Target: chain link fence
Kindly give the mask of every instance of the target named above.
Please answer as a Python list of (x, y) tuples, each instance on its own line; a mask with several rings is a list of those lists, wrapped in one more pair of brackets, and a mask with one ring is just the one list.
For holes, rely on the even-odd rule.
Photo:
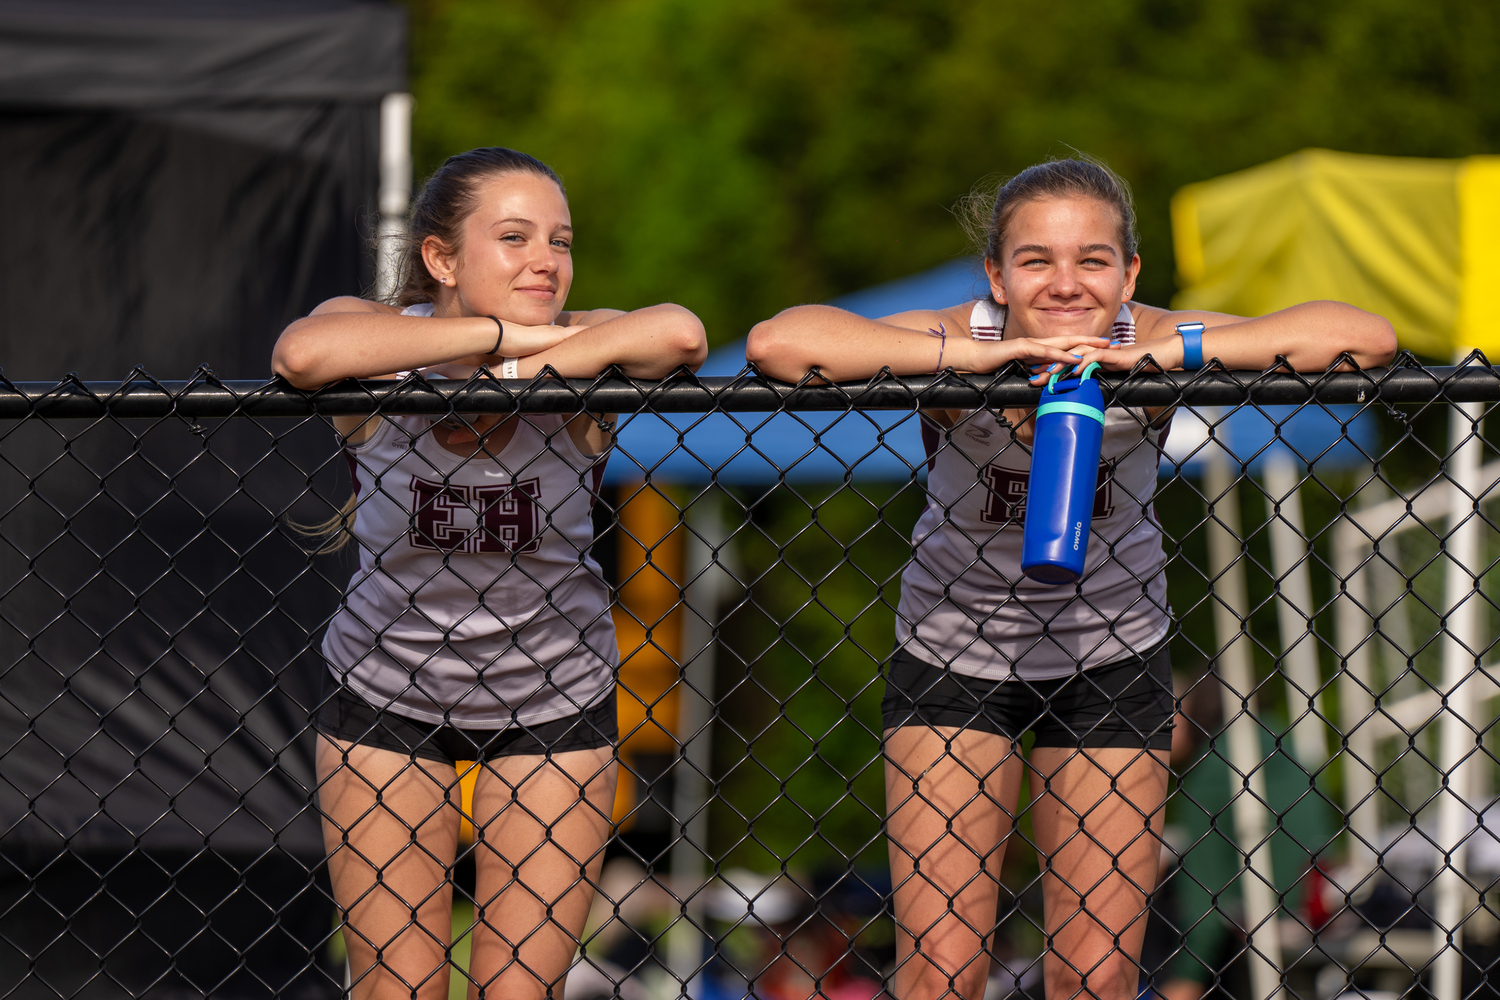
[[(310, 395), (275, 385), (194, 380), (0, 385), (0, 726), (0, 993), (7, 997), (513, 995), (507, 970), (535, 973), (531, 937), (568, 929), (559, 997), (868, 998), (883, 995), (925, 932), (898, 924), (888, 850), (881, 697), (930, 456), (964, 426), (922, 440), (920, 411), (1033, 406), (1038, 392), (1019, 377), (879, 378), (866, 385), (777, 385), (748, 371), (735, 378), (347, 383)], [(1500, 934), (1492, 887), (1500, 871), (1493, 733), (1496, 532), (1491, 513), (1500, 464), (1488, 422), (1500, 379), (1479, 356), (1456, 368), (1424, 368), (1408, 355), (1388, 370), (1310, 376), (1206, 371), (1102, 380), (1112, 405), (1173, 408), (1154, 497), (1134, 498), (1164, 534), (1175, 710), (1167, 803), (1137, 820), (1154, 858), (1132, 977), (1165, 1000), (1489, 995)], [(321, 643), (361, 566), (360, 549), (305, 530), (390, 487), (339, 447), (331, 423), (341, 413), (473, 430), (479, 414), (514, 415), (556, 453), (571, 419), (608, 423), (617, 440), (605, 468), (585, 462), (567, 496), (587, 495), (592, 529), (573, 562), (607, 581), (607, 609), (577, 631), (613, 624), (617, 748), (580, 778), (570, 807), (520, 789), (554, 763), (544, 756), (411, 761), (383, 778), (358, 763), (358, 747), (319, 761), (314, 724), (333, 700)], [(1052, 858), (1038, 856), (1037, 798), (1050, 778), (1033, 771), (987, 868), (994, 918), (971, 927), (981, 996), (1042, 998), (1045, 955), (1060, 933), (1041, 905)], [(515, 561), (559, 509), (519, 489), (514, 469), (495, 497), (471, 496), (436, 472), (431, 499), (411, 501), (410, 543), (448, 553), (493, 550)], [(437, 791), (427, 811), (385, 827), (382, 846), (356, 833), (415, 774)], [(1008, 512), (996, 530), (1019, 529), (1019, 497), (977, 467), (974, 484)], [(422, 857), (432, 884), (418, 890), (397, 884), (401, 855)], [(597, 836), (564, 843), (569, 808), (589, 812)], [(358, 777), (363, 806), (332, 805), (337, 774)], [(380, 928), (371, 905), (385, 891), (405, 917)], [(532, 931), (494, 930), (529, 907), (542, 913)], [(526, 865), (552, 863), (553, 897)], [(410, 451), (436, 447), (422, 431), (403, 439)], [(556, 605), (557, 581), (533, 580)]]

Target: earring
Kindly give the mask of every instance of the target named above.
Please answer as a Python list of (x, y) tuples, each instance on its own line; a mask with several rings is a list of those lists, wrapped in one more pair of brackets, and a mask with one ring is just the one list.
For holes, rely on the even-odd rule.
[(439, 279), (441, 284), (446, 285), (447, 281), (446, 277), (444, 277)]

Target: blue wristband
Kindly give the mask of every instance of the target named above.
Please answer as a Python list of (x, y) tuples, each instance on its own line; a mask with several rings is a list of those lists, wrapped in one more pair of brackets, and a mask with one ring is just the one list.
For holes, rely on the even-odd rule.
[(1203, 366), (1202, 338), (1205, 328), (1205, 324), (1201, 322), (1185, 322), (1176, 325), (1176, 331), (1181, 337), (1184, 351), (1183, 368), (1192, 370), (1199, 369)]

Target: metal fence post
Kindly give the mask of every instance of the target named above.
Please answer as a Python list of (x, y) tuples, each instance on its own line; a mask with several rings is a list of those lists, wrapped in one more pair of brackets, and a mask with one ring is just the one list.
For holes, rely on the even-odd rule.
[(1375, 867), (1379, 828), (1379, 810), (1375, 795), (1375, 738), (1372, 724), (1374, 681), (1371, 672), (1371, 621), (1365, 609), (1368, 605), (1368, 574), (1363, 562), (1370, 550), (1358, 526), (1360, 514), (1352, 512), (1336, 532), (1333, 557), (1336, 580), (1342, 584), (1335, 606), (1335, 629), (1341, 663), (1338, 675), (1345, 811), (1348, 834), (1346, 856), (1348, 864), (1347, 884), (1339, 886), (1346, 895), (1356, 892)]
[(703, 894), (707, 874), (712, 730), (715, 709), (714, 680), (719, 607), (730, 583), (722, 564), (727, 535), (717, 497), (710, 493), (692, 505), (687, 516), (685, 608), (683, 622), (683, 656), (678, 723), (680, 755), (675, 773), (673, 811), (679, 831), (669, 855), (673, 892), (681, 902), (681, 910), (668, 938), (668, 967), (679, 982), (679, 996), (690, 996), (689, 987), (703, 963)]
[(376, 294), (383, 299), (393, 296), (399, 279), (397, 257), (401, 249), (399, 238), (406, 232), (406, 219), (412, 184), (412, 166), (410, 133), (413, 98), (409, 93), (390, 93), (383, 97), (380, 107), (379, 204), (379, 224), (376, 254)]
[(1483, 407), (1478, 403), (1450, 404), (1450, 447), (1445, 466), (1450, 485), (1445, 577), (1445, 634), (1442, 681), (1445, 704), (1440, 719), (1439, 765), (1444, 785), (1438, 804), (1438, 865), (1434, 922), (1433, 994), (1437, 1000), (1460, 1000), (1462, 970), (1462, 926), (1465, 907), (1467, 836), (1473, 820), (1469, 786), (1470, 763), (1476, 744), (1472, 723), (1473, 691), (1470, 682), (1484, 644), (1479, 634), (1481, 601), (1476, 599), (1479, 586), (1480, 520), (1477, 513), (1482, 443), (1480, 436)]
[(1296, 463), (1284, 448), (1275, 448), (1268, 457), (1264, 472), (1265, 484), (1275, 510), (1269, 528), (1273, 569), (1278, 581), (1278, 619), (1281, 644), (1280, 662), (1287, 688), (1288, 722), (1292, 729), (1293, 745), (1300, 764), (1311, 772), (1316, 772), (1327, 758), (1327, 742), (1322, 719), (1321, 686), (1317, 644), (1311, 626), (1314, 607), (1311, 588), (1310, 543), (1306, 536)]
[(1248, 600), (1243, 561), (1237, 484), (1229, 466), (1230, 458), (1221, 446), (1210, 445), (1203, 478), (1210, 509), (1208, 532), (1210, 570), (1215, 599), (1213, 605), (1218, 665), (1229, 754), (1232, 787), (1237, 773), (1241, 785), (1234, 795), (1232, 810), (1236, 840), (1247, 861), (1241, 880), (1245, 909), (1245, 930), (1253, 1000), (1280, 1000), (1282, 993), (1280, 940), (1276, 920), (1277, 900), (1271, 863), (1269, 819), (1258, 724), (1253, 716), (1256, 702), (1252, 664), (1244, 624), (1248, 616)]

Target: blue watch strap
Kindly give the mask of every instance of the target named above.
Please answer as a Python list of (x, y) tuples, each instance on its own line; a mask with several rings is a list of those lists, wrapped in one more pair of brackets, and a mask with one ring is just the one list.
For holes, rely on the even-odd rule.
[(1184, 350), (1183, 368), (1192, 370), (1201, 368), (1203, 364), (1202, 338), (1205, 328), (1205, 324), (1201, 322), (1185, 322), (1176, 325), (1176, 332), (1181, 336)]

